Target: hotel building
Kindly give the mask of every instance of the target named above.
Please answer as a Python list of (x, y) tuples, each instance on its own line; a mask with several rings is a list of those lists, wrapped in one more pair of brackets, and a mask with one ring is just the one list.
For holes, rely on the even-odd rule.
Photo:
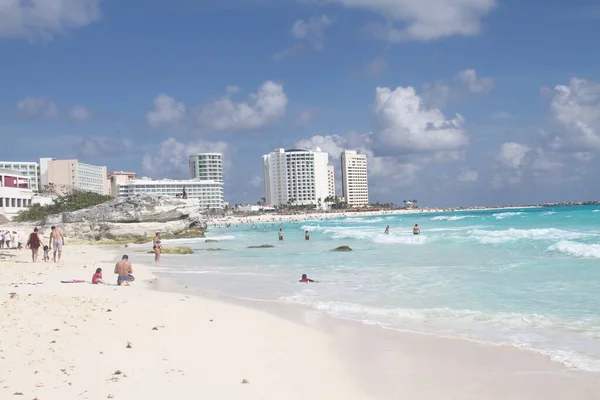
[(190, 177), (192, 179), (216, 181), (217, 182), (223, 182), (223, 169), (222, 154), (218, 153), (200, 153), (198, 154), (190, 155), (189, 159)]
[(21, 175), (30, 178), (31, 185), (31, 189), (35, 192), (39, 191), (40, 186), (39, 183), (39, 164), (36, 162), (18, 162), (0, 161), (0, 169), (12, 170), (15, 171), (20, 172)]
[(0, 213), (10, 220), (21, 211), (31, 206), (33, 197), (33, 191), (31, 188), (31, 177), (24, 175), (20, 172), (8, 169), (0, 169)]
[(144, 178), (127, 181), (123, 184), (118, 185), (118, 197), (123, 198), (127, 198), (140, 195), (148, 195), (172, 197), (182, 196), (184, 191), (188, 199), (197, 199), (201, 209), (224, 209), (223, 194), (223, 186), (222, 182), (192, 179), (190, 180), (172, 180), (168, 179), (158, 180), (154, 180), (144, 177)]
[(102, 194), (108, 194), (110, 191), (107, 176), (107, 171), (106, 166), (96, 166), (80, 162), (76, 159), (60, 160), (52, 158), (42, 158), (40, 161), (40, 184), (42, 188), (52, 184), (59, 195), (63, 195), (71, 193), (74, 191), (87, 191)]
[(132, 172), (115, 171), (108, 173), (107, 177), (108, 181), (109, 192), (108, 194), (115, 198), (118, 197), (119, 191), (119, 186), (136, 179), (136, 173)]
[(330, 165), (326, 168), (328, 168), (328, 196), (335, 197), (335, 169), (333, 165)]
[(355, 151), (350, 151), (346, 150), (341, 153), (341, 168), (343, 195), (348, 205), (352, 207), (357, 207), (368, 206), (369, 202), (368, 190), (367, 155), (360, 155)]
[(325, 208), (324, 200), (329, 195), (328, 168), (328, 154), (317, 147), (314, 151), (295, 149), (287, 150), (279, 149), (262, 156), (265, 198), (267, 204), (272, 206), (291, 205), (320, 205)]

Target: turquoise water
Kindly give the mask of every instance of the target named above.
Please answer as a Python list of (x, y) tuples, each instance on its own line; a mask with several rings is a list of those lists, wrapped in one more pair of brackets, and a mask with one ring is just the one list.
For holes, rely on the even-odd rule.
[[(273, 300), (303, 305), (321, 310), (335, 317), (350, 319), (393, 329), (406, 330), (512, 345), (540, 352), (568, 366), (589, 371), (600, 371), (600, 206), (537, 208), (410, 215), (344, 218), (283, 224), (285, 241), (277, 242), (278, 224), (258, 224), (211, 230), (206, 237), (217, 239), (220, 243), (189, 242), (197, 251), (193, 257), (164, 258), (163, 265), (183, 283), (241, 298)], [(337, 253), (328, 251), (340, 245), (349, 245), (355, 250), (350, 253)], [(303, 272), (320, 284), (301, 284), (297, 282)], [(272, 249), (247, 249), (248, 245), (274, 244)], [(423, 233), (416, 237), (411, 231), (413, 224), (419, 224)], [(219, 252), (199, 251), (212, 246), (227, 250)], [(311, 232), (311, 241), (304, 241), (304, 230)], [(390, 235), (383, 234), (386, 225), (390, 225)]]

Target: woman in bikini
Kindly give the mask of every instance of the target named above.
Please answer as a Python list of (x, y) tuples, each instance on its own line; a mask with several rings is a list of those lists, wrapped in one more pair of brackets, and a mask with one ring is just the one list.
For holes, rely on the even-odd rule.
[(160, 261), (160, 257), (161, 241), (160, 232), (157, 232), (156, 235), (153, 240), (153, 250), (155, 254), (155, 263), (157, 263)]
[(30, 234), (28, 239), (27, 244), (30, 248), (32, 252), (32, 260), (34, 263), (37, 262), (38, 256), (38, 251), (41, 246), (42, 241), (38, 234), (38, 230), (37, 226), (31, 234)]

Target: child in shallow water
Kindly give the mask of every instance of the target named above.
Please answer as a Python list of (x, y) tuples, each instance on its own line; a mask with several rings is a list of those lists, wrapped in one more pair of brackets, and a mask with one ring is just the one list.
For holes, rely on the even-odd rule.
[(47, 245), (46, 244), (43, 248), (43, 258), (44, 262), (49, 262), (49, 246)]

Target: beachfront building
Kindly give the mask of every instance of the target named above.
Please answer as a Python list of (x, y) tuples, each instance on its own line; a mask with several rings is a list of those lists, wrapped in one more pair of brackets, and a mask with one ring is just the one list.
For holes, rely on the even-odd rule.
[(21, 172), (9, 169), (0, 169), (0, 214), (10, 220), (20, 212), (31, 206), (34, 192), (31, 187), (31, 177), (23, 175)]
[(36, 193), (39, 189), (39, 164), (36, 162), (22, 162), (0, 161), (0, 169), (12, 170), (19, 172), (23, 176), (30, 178), (31, 185), (31, 189)]
[(333, 197), (335, 197), (335, 169), (333, 165), (330, 165), (326, 168), (328, 168), (328, 196)]
[(52, 158), (42, 158), (40, 161), (40, 184), (42, 189), (52, 187), (57, 195), (62, 195), (69, 194), (75, 191), (86, 191), (101, 194), (108, 194), (110, 190), (107, 178), (107, 170), (106, 166), (97, 166), (80, 162), (76, 159), (60, 160)]
[(345, 150), (341, 154), (341, 168), (343, 195), (349, 207), (359, 207), (368, 206), (369, 202), (368, 187), (367, 159), (366, 155), (361, 155), (354, 151)]
[(266, 155), (262, 155), (265, 198), (265, 203), (272, 206), (293, 205), (313, 205), (325, 208), (325, 198), (329, 195), (328, 172), (328, 154), (317, 147), (314, 151), (295, 149), (288, 150), (278, 149)]
[(197, 153), (199, 154), (190, 155), (189, 159), (190, 177), (192, 179), (216, 181), (217, 182), (223, 182), (223, 162), (221, 153)]
[(108, 194), (115, 198), (118, 197), (119, 191), (119, 186), (136, 179), (136, 172), (112, 171), (114, 172), (109, 172), (107, 177), (109, 190)]
[(125, 198), (141, 195), (148, 195), (172, 197), (180, 197), (190, 199), (197, 199), (201, 209), (224, 209), (223, 194), (223, 186), (222, 182), (192, 179), (190, 180), (173, 180), (169, 179), (155, 180), (145, 177), (140, 179), (130, 180), (118, 186), (118, 197)]

